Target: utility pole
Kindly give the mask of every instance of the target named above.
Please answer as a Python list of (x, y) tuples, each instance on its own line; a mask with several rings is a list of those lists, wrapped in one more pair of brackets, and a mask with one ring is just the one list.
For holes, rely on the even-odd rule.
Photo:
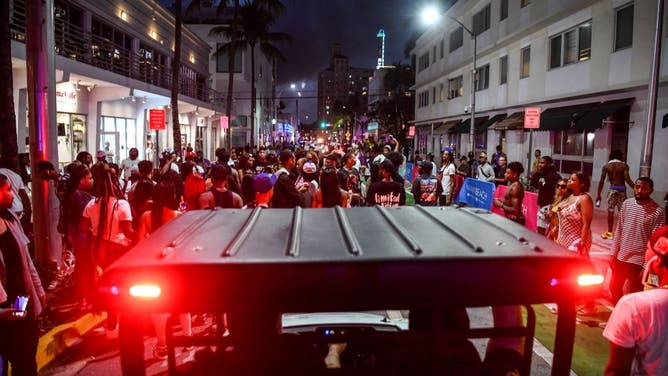
[(649, 177), (651, 173), (651, 167), (655, 126), (657, 95), (659, 80), (660, 63), (661, 53), (661, 44), (663, 40), (662, 33), (664, 0), (657, 0), (657, 10), (651, 70), (648, 88), (647, 123), (644, 132), (644, 142), (642, 146), (642, 159), (640, 164), (639, 177)]
[(60, 264), (61, 252), (60, 239), (56, 226), (59, 214), (59, 209), (54, 186), (39, 176), (37, 165), (44, 160), (57, 165), (56, 122), (54, 34), (53, 0), (26, 0), (26, 50), (27, 84), (29, 116), (29, 143), (32, 178), (32, 199), (34, 230), (35, 258), (38, 263), (47, 265)]

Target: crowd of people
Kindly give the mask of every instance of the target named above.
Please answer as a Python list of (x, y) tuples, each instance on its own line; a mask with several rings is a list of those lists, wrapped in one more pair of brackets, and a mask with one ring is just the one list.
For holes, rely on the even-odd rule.
[[(74, 276), (74, 298), (81, 310), (89, 310), (96, 278), (107, 267), (138, 242), (185, 211), (215, 208), (284, 208), (305, 207), (318, 208), (371, 206), (394, 207), (406, 204), (408, 187), (417, 206), (449, 206), (456, 202), (464, 178), (471, 178), (507, 186), (504, 196), (493, 201), (493, 206), (501, 210), (508, 219), (524, 225), (526, 219), (522, 207), (525, 189), (536, 193), (538, 202), (537, 231), (561, 246), (584, 257), (589, 257), (592, 241), (591, 225), (595, 206), (599, 206), (606, 177), (610, 184), (607, 200), (609, 228), (600, 237), (614, 240), (611, 258), (612, 278), (610, 288), (613, 303), (632, 304), (622, 296), (642, 291), (648, 277), (648, 246), (661, 261), (666, 257), (652, 244), (666, 244), (656, 240), (649, 246), (650, 237), (666, 222), (665, 209), (652, 200), (653, 181), (645, 176), (632, 181), (622, 154), (615, 150), (603, 168), (595, 201), (589, 194), (591, 178), (578, 170), (565, 179), (557, 172), (552, 159), (536, 149), (528, 183), (520, 181), (525, 168), (520, 161), (509, 162), (499, 145), (490, 162), (486, 153), (459, 157), (449, 148), (443, 149), (438, 165), (430, 155), (417, 159), (418, 175), (409, 185), (405, 178), (406, 158), (399, 150), (398, 142), (390, 136), (386, 145), (371, 148), (356, 144), (325, 148), (308, 147), (216, 149), (214, 162), (207, 160), (201, 151), (186, 150), (184, 158), (173, 152), (164, 151), (157, 166), (153, 161), (140, 160), (137, 148), (129, 149), (129, 156), (119, 164), (109, 163), (107, 152), (100, 150), (95, 156), (83, 151), (66, 167), (57, 184), (57, 191), (61, 206), (58, 228), (63, 235), (65, 245), (76, 257)], [(28, 253), (25, 220), (30, 217), (30, 204), (22, 177), (3, 166), (0, 170), (0, 240), (3, 263), (0, 288), (0, 336), (23, 334), (22, 340), (9, 346), (0, 340), (0, 354), (5, 362), (10, 361), (15, 369), (33, 374), (37, 335), (36, 318), (46, 303), (45, 293)], [(29, 295), (28, 317), (17, 317), (11, 303), (21, 295)], [(663, 261), (655, 264), (653, 287), (665, 288), (661, 271), (668, 265)], [(620, 325), (615, 323), (615, 334), (607, 327), (605, 336), (619, 346), (627, 348), (628, 342), (618, 343)], [(587, 302), (577, 313), (590, 316), (596, 313), (595, 302)], [(167, 317), (157, 317), (156, 333), (163, 333)], [(164, 357), (164, 335), (159, 338), (157, 357)], [(185, 332), (189, 331), (189, 316), (181, 319)], [(626, 184), (633, 188), (633, 197), (626, 199)], [(628, 318), (613, 314), (614, 323)], [(619, 355), (611, 352), (611, 361), (619, 361)]]

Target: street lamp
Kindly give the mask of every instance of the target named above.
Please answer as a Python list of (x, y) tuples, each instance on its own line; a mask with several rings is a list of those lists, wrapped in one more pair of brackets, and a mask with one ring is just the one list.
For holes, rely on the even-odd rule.
[[(477, 37), (475, 33), (461, 22), (455, 18), (450, 16), (446, 16), (451, 20), (455, 22), (473, 38), (473, 62), (472, 75), (471, 96), (470, 115), (469, 142), (471, 147), (471, 151), (475, 153), (475, 95), (477, 80), (477, 70), (476, 66), (477, 62)], [(422, 9), (421, 16), (424, 23), (428, 26), (434, 25), (440, 21), (442, 14), (439, 9), (433, 6)]]

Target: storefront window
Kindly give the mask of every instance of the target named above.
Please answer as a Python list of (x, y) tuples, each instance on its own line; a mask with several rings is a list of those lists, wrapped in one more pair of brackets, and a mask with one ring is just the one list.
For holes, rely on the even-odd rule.
[(129, 149), (134, 147), (142, 150), (137, 139), (136, 119), (108, 117), (103, 116), (100, 137), (99, 148), (107, 152), (107, 160), (114, 163), (118, 163), (128, 157), (128, 153)]
[(569, 129), (570, 130), (558, 131), (555, 132), (553, 145), (555, 166), (559, 172), (565, 175), (571, 174), (576, 171), (583, 171), (591, 177), (593, 170), (593, 163), (594, 141), (595, 135), (593, 131), (588, 131)]
[(57, 113), (57, 133), (58, 155), (59, 163), (66, 164), (74, 160), (79, 152), (87, 150), (86, 143), (86, 115), (63, 113)]

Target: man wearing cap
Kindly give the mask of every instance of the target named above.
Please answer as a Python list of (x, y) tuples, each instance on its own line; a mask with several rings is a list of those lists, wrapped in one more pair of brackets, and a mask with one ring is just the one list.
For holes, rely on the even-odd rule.
[(456, 174), (465, 178), (469, 177), (471, 173), (471, 166), (472, 165), (468, 164), (467, 157), (465, 156), (461, 156), (460, 159), (460, 164), (457, 168)]
[(649, 290), (626, 295), (618, 301), (605, 327), (603, 334), (610, 342), (609, 358), (605, 370), (605, 375), (668, 375), (668, 340), (668, 285), (668, 225), (658, 229), (650, 238), (647, 244), (648, 252), (651, 256), (647, 264), (648, 271), (643, 281)]
[(479, 164), (476, 171), (476, 179), (491, 182), (493, 182), (495, 178), (494, 168), (487, 162), (487, 155), (484, 151), (479, 154)]
[(351, 206), (363, 206), (363, 201), (361, 195), (361, 180), (359, 171), (354, 167), (357, 161), (353, 153), (348, 153), (343, 156), (342, 161), (343, 165), (341, 169), (338, 170), (337, 175), (341, 189), (351, 194), (350, 201)]
[(257, 207), (268, 208), (270, 207), (270, 203), (273, 195), (273, 189), (274, 185), (278, 179), (278, 176), (274, 174), (265, 173), (261, 173), (253, 176), (253, 188), (255, 192), (255, 200), (247, 204), (242, 208), (247, 209), (252, 209)]
[(412, 193), (416, 204), (423, 206), (438, 206), (438, 199), (441, 195), (443, 189), (442, 188), (441, 182), (437, 177), (432, 174), (432, 163), (429, 161), (418, 161), (419, 171), (419, 176), (412, 182)]
[(366, 201), (369, 206), (378, 205), (382, 207), (395, 207), (405, 205), (406, 197), (406, 193), (402, 184), (393, 180), (393, 175), (395, 171), (394, 164), (389, 159), (385, 159), (379, 166), (379, 173), (381, 180), (371, 184), (367, 192)]

